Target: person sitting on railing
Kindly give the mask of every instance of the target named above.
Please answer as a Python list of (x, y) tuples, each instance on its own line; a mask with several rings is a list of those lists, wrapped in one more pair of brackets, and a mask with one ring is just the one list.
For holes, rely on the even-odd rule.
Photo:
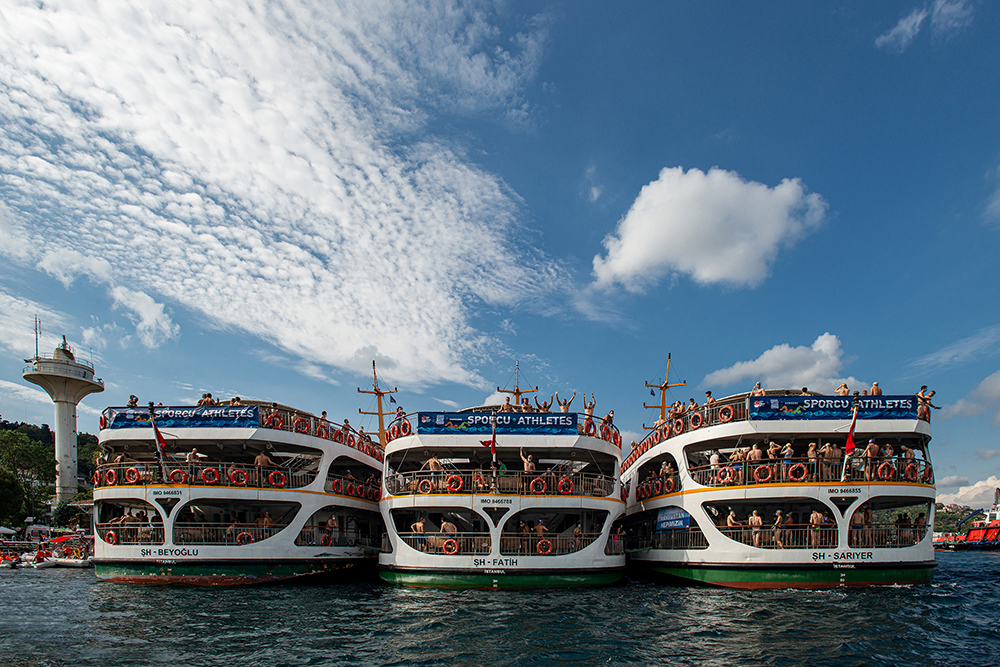
[(241, 400), (241, 397), (237, 396), (234, 397), (234, 398), (230, 400), (229, 405), (231, 406), (238, 407), (243, 406), (243, 404)]
[(514, 412), (514, 406), (510, 402), (510, 396), (507, 396), (504, 403), (499, 407), (498, 412), (508, 413), (510, 412)]
[(878, 381), (874, 381), (869, 391), (869, 396), (880, 396), (883, 394), (882, 390), (879, 386)]
[(574, 390), (572, 397), (567, 400), (560, 400), (558, 395), (558, 391), (556, 391), (554, 397), (559, 407), (561, 413), (568, 413), (569, 411), (570, 405), (575, 398), (576, 394)]
[(846, 396), (850, 395), (850, 391), (847, 384), (842, 382), (835, 390), (834, 393), (840, 396)]
[(762, 387), (760, 382), (758, 381), (750, 392), (750, 396), (754, 397), (759, 396), (766, 396), (766, 391)]
[(126, 405), (128, 407), (132, 408), (138, 406), (138, 397), (135, 395), (131, 395)]
[(542, 401), (540, 404), (535, 396), (534, 399), (536, 406), (536, 411), (540, 413), (546, 413), (550, 412), (550, 407), (552, 406), (554, 398), (551, 394), (549, 402)]

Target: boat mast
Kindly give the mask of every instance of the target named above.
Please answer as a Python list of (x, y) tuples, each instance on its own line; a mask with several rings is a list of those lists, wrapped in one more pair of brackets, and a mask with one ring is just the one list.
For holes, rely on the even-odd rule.
[(398, 387), (391, 390), (379, 390), (377, 375), (375, 368), (375, 362), (373, 359), (373, 391), (357, 389), (358, 392), (364, 394), (374, 394), (377, 398), (377, 412), (364, 412), (359, 407), (359, 414), (366, 415), (377, 415), (378, 419), (378, 439), (380, 444), (384, 447), (386, 443), (384, 421), (384, 415), (382, 399), (383, 395), (392, 394), (398, 392)]
[[(667, 407), (666, 400), (666, 390), (673, 387), (685, 386), (687, 381), (671, 384), (669, 382), (669, 369), (671, 358), (670, 352), (668, 354), (665, 376), (662, 384), (651, 384), (645, 381), (644, 386), (648, 388), (657, 388), (661, 390), (660, 405), (647, 405), (643, 402), (643, 407), (647, 409), (659, 409), (661, 422), (666, 420)], [(646, 430), (653, 430), (656, 426), (647, 426), (643, 423), (642, 428)]]
[(501, 393), (513, 394), (515, 398), (515, 404), (520, 404), (522, 395), (539, 391), (537, 385), (534, 389), (520, 390), (519, 385), (519, 361), (516, 361), (515, 372), (515, 386), (513, 390), (508, 390), (502, 389), (498, 386), (496, 392)]

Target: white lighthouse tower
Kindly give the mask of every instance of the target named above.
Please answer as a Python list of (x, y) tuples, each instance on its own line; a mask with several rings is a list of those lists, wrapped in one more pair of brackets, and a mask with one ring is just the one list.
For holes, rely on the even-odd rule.
[(85, 361), (78, 361), (63, 336), (63, 343), (56, 348), (51, 356), (38, 354), (36, 341), (36, 354), (34, 358), (25, 360), (29, 365), (24, 369), (23, 378), (42, 387), (51, 397), (55, 405), (55, 455), (57, 462), (56, 498), (58, 502), (71, 499), (77, 492), (77, 404), (89, 394), (104, 391), (103, 380), (94, 377), (93, 365)]

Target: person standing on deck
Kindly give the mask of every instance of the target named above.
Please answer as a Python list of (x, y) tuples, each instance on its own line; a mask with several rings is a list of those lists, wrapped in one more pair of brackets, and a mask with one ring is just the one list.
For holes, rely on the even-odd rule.
[(559, 407), (561, 413), (568, 413), (570, 405), (575, 398), (576, 393), (574, 390), (572, 397), (567, 400), (560, 400), (558, 395), (558, 391), (556, 391), (554, 397)]

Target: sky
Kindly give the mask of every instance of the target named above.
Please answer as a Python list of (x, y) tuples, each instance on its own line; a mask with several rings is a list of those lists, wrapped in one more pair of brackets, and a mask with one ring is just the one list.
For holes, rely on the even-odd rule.
[(922, 384), (936, 390), (932, 448), (940, 501), (986, 506), (1000, 482), (1000, 43), (998, 3), (972, 0), (748, 4), (713, 2), (162, 2), (12, 0), (0, 6), (0, 411), (5, 419), (52, 423), (50, 399), (20, 376), (34, 350), (33, 317), (41, 319), (43, 352), (65, 335), (80, 357), (92, 361), (107, 390), (81, 402), (79, 428), (96, 434), (100, 409), (125, 403), (130, 394), (171, 405), (193, 404), (203, 393), (275, 401), (367, 426), (372, 362), (407, 412), (481, 405), (499, 386), (512, 387), (514, 363), (545, 398), (593, 392), (601, 415), (613, 408), (626, 443), (656, 419), (644, 382), (662, 381), (669, 353), (673, 400), (745, 392), (755, 383), (830, 392), (842, 381), (859, 390), (878, 380), (886, 394), (913, 394)]

